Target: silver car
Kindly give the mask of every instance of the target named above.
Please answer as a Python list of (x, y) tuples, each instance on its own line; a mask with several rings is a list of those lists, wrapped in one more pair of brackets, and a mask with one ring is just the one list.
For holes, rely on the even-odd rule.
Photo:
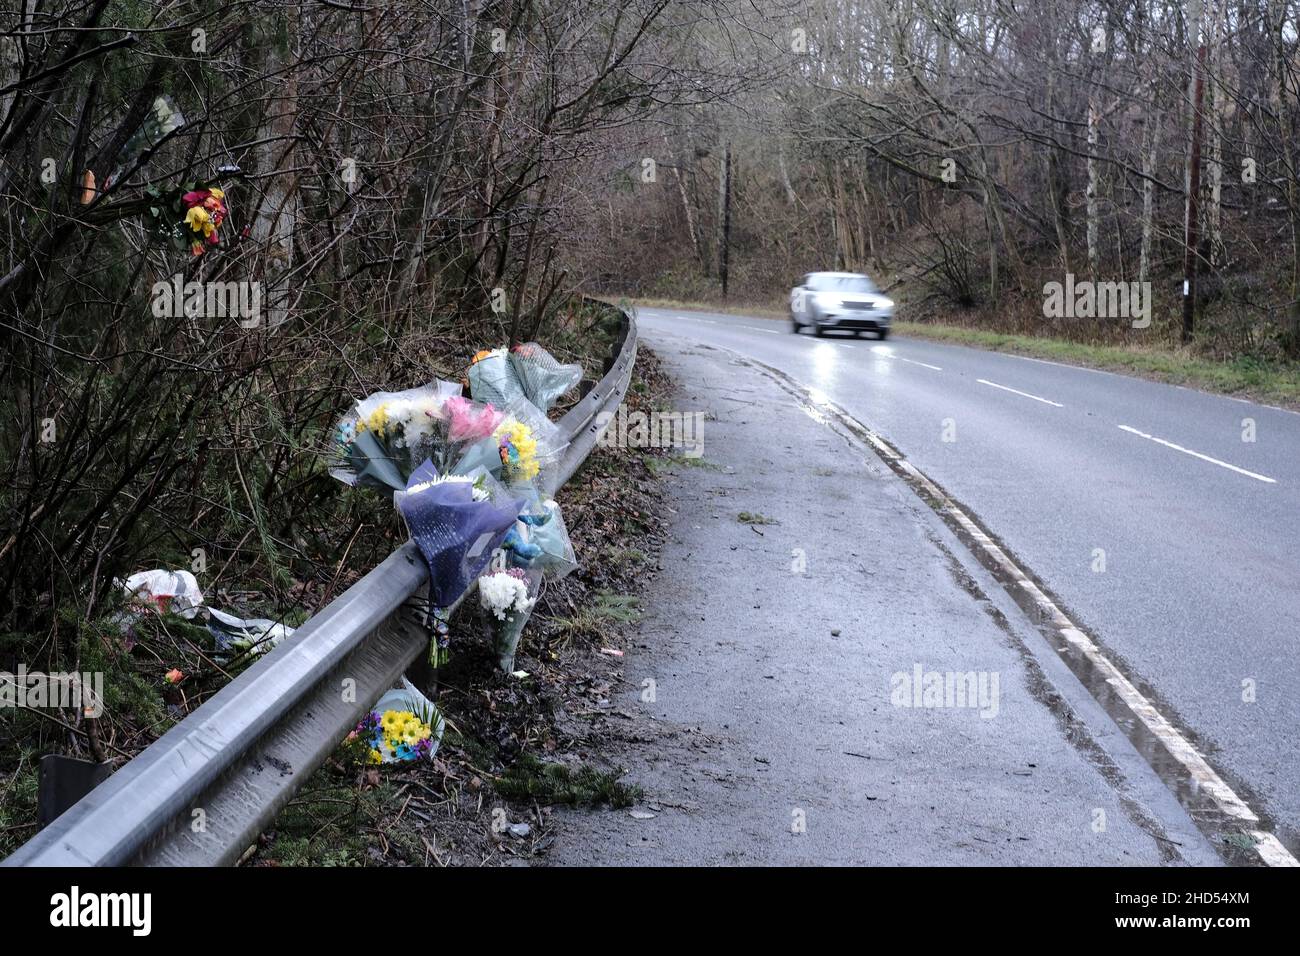
[(882, 294), (870, 278), (863, 274), (840, 272), (813, 272), (803, 277), (803, 284), (792, 289), (790, 303), (792, 331), (797, 334), (805, 327), (811, 328), (819, 337), (828, 329), (848, 330), (859, 336), (863, 330), (874, 331), (881, 340), (889, 336), (895, 302)]

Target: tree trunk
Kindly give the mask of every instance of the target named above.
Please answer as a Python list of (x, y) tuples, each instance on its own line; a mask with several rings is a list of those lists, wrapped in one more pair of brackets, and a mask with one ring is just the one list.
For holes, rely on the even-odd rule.
[(1191, 68), (1189, 72), (1190, 131), (1190, 148), (1186, 167), (1185, 188), (1186, 192), (1183, 309), (1181, 338), (1184, 343), (1191, 342), (1194, 330), (1200, 216), (1199, 199), (1201, 176), (1202, 105), (1204, 60), (1205, 48), (1201, 41), (1202, 0), (1190, 0), (1188, 11), (1188, 40), (1191, 53)]
[(1217, 73), (1213, 68), (1221, 63), (1217, 51), (1220, 27), (1223, 22), (1222, 0), (1207, 25), (1207, 38), (1210, 50), (1209, 59), (1211, 69), (1207, 72), (1206, 83), (1209, 102), (1208, 156), (1209, 192), (1206, 220), (1209, 237), (1209, 265), (1214, 268), (1222, 263), (1225, 251), (1222, 233), (1222, 187), (1223, 175), (1222, 138), (1226, 112), (1226, 95), (1221, 83), (1216, 79)]
[[(293, 50), (279, 50), (272, 44), (265, 49), (263, 67), (265, 75), (274, 76), (284, 72), (274, 97), (267, 100), (266, 113), (258, 132), (259, 145), (254, 150), (259, 175), (268, 176), (266, 189), (249, 231), (261, 251), (264, 315), (265, 325), (273, 328), (288, 320), (292, 297), (293, 237), (299, 206), (294, 141), (297, 113), (297, 71), (284, 69), (287, 64), (296, 60)], [(287, 23), (284, 32), (288, 44), (296, 43), (300, 34), (297, 15), (286, 12)]]
[(989, 299), (990, 303), (996, 303), (999, 295), (999, 260), (997, 248), (997, 231), (995, 223), (994, 204), (991, 185), (985, 184), (985, 215), (988, 244), (989, 270)]
[(1099, 277), (1099, 195), (1100, 179), (1099, 164), (1096, 156), (1099, 144), (1100, 113), (1094, 95), (1089, 100), (1087, 118), (1087, 133), (1088, 157), (1086, 162), (1087, 174), (1086, 201), (1086, 232), (1087, 254), (1090, 277), (1095, 280)]
[(1161, 131), (1160, 110), (1153, 110), (1144, 130), (1142, 161), (1143, 182), (1140, 255), (1138, 281), (1142, 283), (1148, 281), (1151, 262), (1154, 232), (1155, 210), (1155, 186), (1153, 180), (1156, 167)]
[(724, 144), (720, 166), (719, 185), (718, 250), (718, 271), (722, 294), (724, 300), (728, 292), (729, 268), (729, 246), (731, 219), (731, 180), (732, 172), (731, 145), (729, 141)]
[[(679, 163), (674, 162), (671, 167), (681, 202), (689, 236), (696, 260), (702, 265), (704, 264), (704, 255), (695, 218), (693, 205), (686, 190), (684, 178)], [(666, 149), (671, 150), (671, 145), (665, 133), (663, 140)]]

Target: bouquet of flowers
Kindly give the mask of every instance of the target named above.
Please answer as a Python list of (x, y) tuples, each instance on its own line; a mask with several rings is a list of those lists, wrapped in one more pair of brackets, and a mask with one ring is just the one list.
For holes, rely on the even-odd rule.
[(475, 400), (492, 403), (498, 406), (510, 406), (525, 399), (545, 413), (561, 395), (578, 384), (582, 374), (581, 366), (576, 364), (563, 365), (537, 343), (523, 343), (508, 351), (504, 349), (484, 350), (476, 354), (467, 373), (471, 393)]
[(491, 434), (503, 417), (490, 406), (482, 406), (459, 397), (460, 387), (454, 383), (437, 380), (429, 385), (404, 391), (374, 393), (361, 401), (340, 421), (334, 432), (331, 475), (350, 485), (370, 485), (396, 491), (406, 490), (409, 477), (419, 463), (429, 458), (441, 472), (449, 472), (464, 447)]
[(502, 348), (488, 350), (482, 350), (476, 353), (466, 374), (471, 394), (475, 400), (501, 406), (506, 406), (526, 397), (515, 373), (509, 362), (507, 349)]
[(345, 741), (346, 746), (361, 750), (365, 762), (372, 764), (400, 763), (432, 758), (436, 754), (444, 732), (445, 722), (437, 707), (404, 678), (401, 686), (386, 693), (357, 725)]
[(411, 474), (409, 486), (397, 502), (413, 538), (430, 568), (431, 603), (436, 607), (449, 607), (491, 560), (494, 549), (500, 547), (525, 502), (521, 499), (512, 500), (490, 474), (482, 471), (476, 475), (440, 474), (430, 461), (426, 461)]
[(468, 471), (478, 467), (490, 472), (507, 485), (521, 485), (537, 479), (544, 468), (556, 462), (565, 446), (558, 427), (526, 399), (520, 399), (506, 409), (489, 434), (468, 449), (457, 466), (457, 471)]
[[(430, 646), (435, 663), (445, 642), (446, 610), (477, 577), (482, 605), (494, 613), (499, 665), (509, 671), (543, 571), (562, 576), (577, 564), (557, 503), (542, 498), (532, 485), (559, 456), (565, 445), (560, 430), (528, 395), (548, 403), (580, 378), (580, 369), (566, 370), (538, 346), (517, 357), (502, 350), (480, 354), (469, 377), (476, 383), (475, 398), (490, 397), (496, 402), (465, 399), (458, 384), (441, 381), (402, 392), (379, 392), (361, 401), (340, 422), (333, 436), (331, 474), (350, 485), (369, 485), (390, 490), (429, 569), (433, 627), (438, 635)], [(497, 550), (504, 552), (500, 570), (484, 574)]]
[(147, 210), (154, 223), (155, 230), (159, 236), (172, 242), (178, 250), (188, 249), (192, 256), (202, 256), (209, 246), (219, 245), (219, 229), (229, 212), (224, 191), (211, 183), (198, 183), (165, 192), (152, 185), (145, 190), (151, 203)]
[(535, 601), (530, 594), (541, 577), (536, 572), (528, 573), (516, 567), (503, 570), (497, 570), (478, 578), (480, 605), (494, 617), (494, 643), (498, 658), (498, 665), (503, 672), (510, 673), (514, 668), (514, 660), (520, 636)]

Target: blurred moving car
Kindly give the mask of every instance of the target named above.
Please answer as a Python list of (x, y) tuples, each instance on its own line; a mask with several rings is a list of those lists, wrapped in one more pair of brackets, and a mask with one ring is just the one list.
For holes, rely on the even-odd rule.
[(874, 331), (882, 341), (889, 336), (895, 302), (883, 295), (869, 277), (862, 274), (842, 272), (814, 272), (804, 276), (802, 284), (792, 289), (790, 304), (793, 333), (797, 334), (806, 326), (819, 336), (829, 329), (848, 330), (859, 336), (862, 331)]

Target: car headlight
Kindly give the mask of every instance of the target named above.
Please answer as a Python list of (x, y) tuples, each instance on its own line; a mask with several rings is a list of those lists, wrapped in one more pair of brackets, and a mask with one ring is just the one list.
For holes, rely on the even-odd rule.
[(895, 303), (892, 299), (885, 297), (877, 297), (875, 301), (876, 307), (882, 309), (894, 309)]

